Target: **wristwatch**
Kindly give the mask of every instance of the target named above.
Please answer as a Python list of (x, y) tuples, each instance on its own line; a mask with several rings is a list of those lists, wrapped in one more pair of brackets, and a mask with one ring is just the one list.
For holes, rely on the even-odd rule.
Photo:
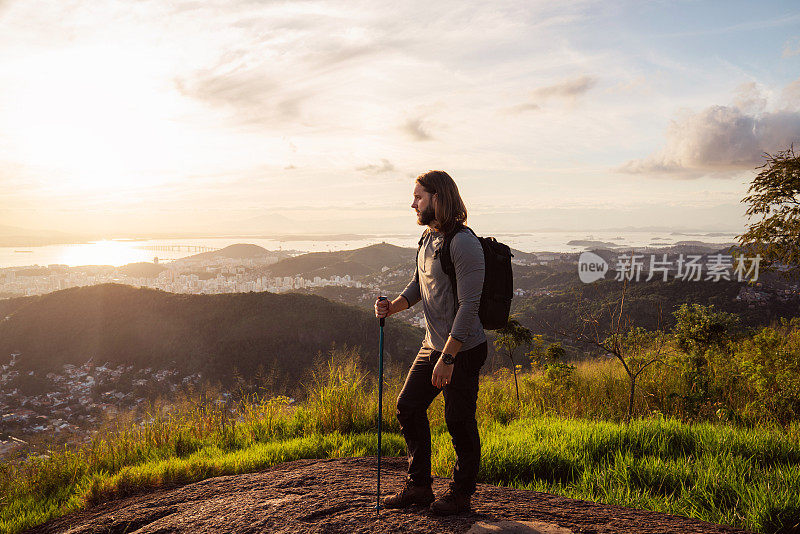
[(455, 361), (455, 357), (453, 355), (445, 353), (441, 353), (441, 358), (444, 364), (447, 365), (453, 365)]

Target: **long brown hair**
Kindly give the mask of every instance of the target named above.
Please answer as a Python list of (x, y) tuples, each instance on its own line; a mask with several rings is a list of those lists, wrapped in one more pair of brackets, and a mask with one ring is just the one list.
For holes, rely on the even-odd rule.
[(435, 214), (436, 228), (446, 234), (451, 232), (459, 225), (465, 225), (467, 220), (467, 211), (454, 180), (445, 171), (433, 170), (416, 177), (416, 181), (431, 195), (438, 194), (438, 205), (436, 205)]

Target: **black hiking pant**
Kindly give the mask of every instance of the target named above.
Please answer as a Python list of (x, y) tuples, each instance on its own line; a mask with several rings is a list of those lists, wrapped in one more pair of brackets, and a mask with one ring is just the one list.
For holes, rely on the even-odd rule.
[(427, 410), (439, 392), (443, 392), (445, 404), (445, 420), (457, 457), (453, 473), (453, 485), (458, 491), (471, 495), (475, 490), (480, 458), (480, 441), (475, 414), (476, 414), (479, 372), (487, 357), (487, 343), (483, 342), (476, 347), (457, 353), (450, 383), (440, 390), (431, 384), (433, 369), (441, 354), (438, 350), (427, 355), (420, 351), (412, 365), (397, 401), (397, 415), (407, 447), (409, 465), (408, 476), (415, 485), (428, 485), (432, 483), (431, 472), (431, 438)]

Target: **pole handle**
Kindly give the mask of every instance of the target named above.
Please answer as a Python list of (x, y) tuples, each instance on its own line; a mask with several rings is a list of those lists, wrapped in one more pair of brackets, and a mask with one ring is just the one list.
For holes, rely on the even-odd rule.
[[(384, 327), (385, 323), (385, 318), (380, 318), (380, 327)], [(378, 299), (378, 301), (388, 300), (389, 299), (385, 296), (379, 296)]]

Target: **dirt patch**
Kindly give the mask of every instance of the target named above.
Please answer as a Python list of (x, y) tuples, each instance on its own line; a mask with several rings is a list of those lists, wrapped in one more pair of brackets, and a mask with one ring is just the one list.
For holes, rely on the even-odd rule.
[[(284, 463), (262, 472), (214, 478), (183, 486), (164, 489), (103, 504), (50, 522), (27, 532), (81, 534), (96, 533), (133, 534), (185, 532), (195, 534), (210, 532), (254, 533), (271, 532), (360, 533), (395, 532), (436, 533), (440, 532), (545, 534), (658, 533), (742, 533), (746, 531), (681, 517), (571, 499), (532, 491), (516, 490), (481, 484), (473, 498), (473, 512), (468, 516), (436, 517), (420, 506), (404, 510), (375, 510), (376, 461), (374, 457), (321, 460), (304, 460)], [(402, 486), (407, 465), (404, 458), (387, 458), (382, 465), (381, 487), (384, 495), (397, 491)], [(436, 478), (433, 490), (440, 495), (447, 488), (447, 479)]]

